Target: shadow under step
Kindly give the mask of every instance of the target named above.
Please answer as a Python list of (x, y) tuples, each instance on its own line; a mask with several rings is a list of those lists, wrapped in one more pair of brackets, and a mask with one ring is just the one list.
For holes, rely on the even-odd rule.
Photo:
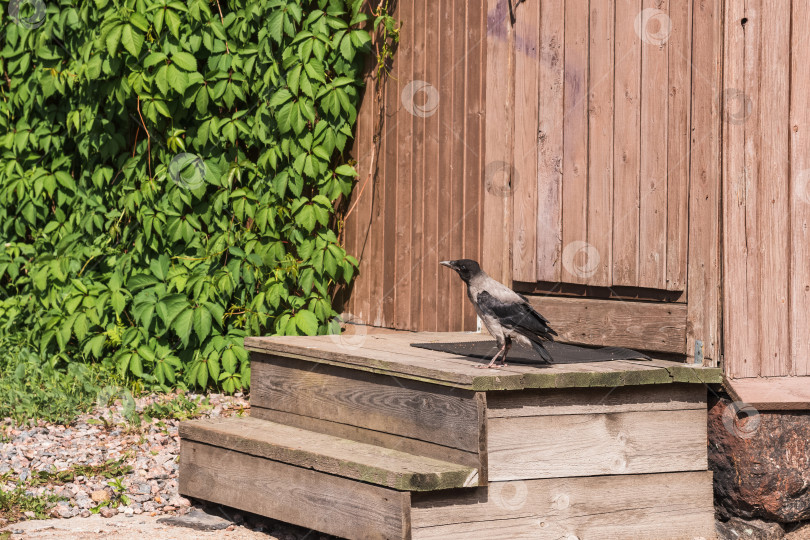
[[(195, 420), (181, 423), (180, 434), (184, 446), (190, 450), (194, 443), (208, 445), (349, 479), (401, 491), (429, 491), (478, 486), (478, 469), (421, 456), (260, 419), (244, 417), (237, 418)], [(181, 462), (192, 457), (181, 446)]]

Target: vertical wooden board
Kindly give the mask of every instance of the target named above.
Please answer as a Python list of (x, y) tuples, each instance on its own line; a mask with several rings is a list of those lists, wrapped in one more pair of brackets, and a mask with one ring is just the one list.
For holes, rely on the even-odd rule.
[(720, 159), (721, 148), (720, 105), (722, 49), (722, 13), (720, 0), (709, 0), (693, 3), (692, 92), (692, 126), (689, 198), (689, 245), (687, 291), (687, 354), (693, 357), (696, 339), (702, 341), (707, 365), (715, 365), (719, 355), (718, 329), (719, 325), (719, 287), (720, 267), (719, 263)]
[(669, 32), (663, 27), (669, 20), (668, 0), (644, 0), (639, 28), (642, 38), (641, 114), (640, 217), (639, 244), (640, 253), (639, 286), (653, 288), (665, 288), (667, 221), (667, 182), (668, 68)]
[(614, 44), (615, 6), (613, 0), (600, 0), (590, 2), (589, 109), (588, 149), (589, 153), (587, 231), (587, 241), (592, 247), (590, 252), (595, 260), (589, 260), (586, 269), (586, 277), (589, 284), (609, 287), (612, 283), (612, 227), (613, 185), (614, 85)]
[(670, 0), (669, 16), (672, 25), (668, 43), (668, 90), (669, 94), (668, 107), (667, 142), (667, 206), (666, 289), (671, 290), (684, 290), (686, 279), (688, 224), (689, 141), (690, 133), (691, 57), (692, 33), (691, 8), (692, 0)]
[(438, 159), (435, 180), (438, 187), (435, 210), (436, 216), (436, 258), (437, 292), (439, 301), (436, 306), (437, 314), (435, 330), (440, 331), (449, 331), (452, 308), (448, 303), (452, 278), (454, 287), (458, 279), (450, 269), (438, 266), (438, 261), (453, 259), (452, 228), (456, 225), (452, 219), (451, 211), (454, 179), (451, 175), (451, 165), (455, 138), (452, 122), (454, 103), (458, 98), (453, 91), (453, 74), (454, 64), (458, 61), (453, 56), (453, 15), (455, 0), (438, 3), (438, 44), (436, 57), (437, 67), (436, 85), (440, 96), (439, 106), (435, 115), (438, 129)]
[(562, 233), (561, 229), (564, 103), (564, 52), (564, 15), (565, 5), (564, 0), (546, 0), (542, 2), (540, 18), (540, 68), (538, 88), (539, 139), (538, 150), (537, 243), (537, 280), (559, 282), (561, 275)]
[(425, 102), (429, 104), (430, 94), (439, 100), (435, 108), (425, 108), (424, 116), (421, 120), (424, 124), (424, 138), (420, 141), (425, 147), (423, 170), (423, 223), (422, 282), (422, 318), (420, 329), (435, 332), (438, 328), (438, 298), (439, 294), (438, 279), (440, 267), (437, 249), (439, 245), (439, 203), (440, 195), (439, 162), (440, 132), (441, 128), (440, 119), (441, 111), (449, 107), (451, 96), (441, 93), (440, 82), (442, 75), (440, 71), (440, 4), (435, 2), (427, 2), (424, 13), (426, 26), (425, 45), (425, 80), (430, 86), (426, 87)]
[(747, 199), (745, 158), (746, 108), (745, 44), (746, 28), (741, 22), (745, 17), (744, 4), (739, 2), (725, 3), (724, 52), (724, 104), (723, 141), (724, 145), (723, 240), (724, 271), (723, 304), (724, 355), (727, 373), (731, 377), (744, 377), (756, 369), (758, 347), (751, 338), (758, 335), (758, 331), (750, 331), (750, 310), (754, 307), (748, 305), (746, 265), (749, 258), (756, 257), (756, 253), (747, 252), (746, 223)]
[(486, 103), (484, 179), (483, 201), (484, 207), (482, 238), (482, 266), (489, 275), (507, 285), (511, 284), (512, 195), (510, 185), (514, 162), (513, 148), (514, 110), (514, 32), (510, 19), (509, 3), (500, 0), (487, 0)]
[(761, 106), (759, 110), (760, 136), (760, 165), (758, 185), (762, 203), (759, 208), (759, 227), (763, 234), (760, 246), (761, 296), (760, 342), (761, 376), (777, 376), (790, 374), (790, 335), (788, 315), (789, 253), (789, 208), (788, 201), (789, 179), (789, 134), (785, 132), (789, 121), (790, 43), (790, 0), (763, 0), (761, 15), (761, 51), (762, 57), (760, 91)]
[(179, 490), (182, 495), (225, 505), (346, 538), (391, 538), (410, 539), (410, 493), (392, 490), (277, 462), (209, 445), (184, 440), (181, 444)]
[[(400, 58), (395, 55), (391, 69), (391, 77), (385, 76), (385, 101), (383, 129), (383, 138), (385, 142), (385, 152), (382, 182), (385, 186), (383, 204), (384, 209), (382, 226), (383, 242), (381, 268), (383, 276), (381, 293), (382, 307), (382, 318), (379, 326), (392, 327), (394, 323), (395, 297), (400, 285), (396, 282), (396, 264), (399, 251), (404, 248), (399, 241), (398, 229), (399, 215), (403, 210), (399, 205), (397, 199), (399, 192), (398, 187), (400, 183), (399, 174), (398, 148), (401, 144), (397, 110), (399, 109), (400, 97), (398, 90), (397, 75)], [(393, 16), (400, 16), (396, 11)]]
[(791, 137), (790, 160), (791, 167), (790, 226), (791, 242), (790, 283), (790, 346), (792, 375), (810, 375), (810, 296), (810, 93), (806, 92), (810, 84), (810, 43), (804, 33), (795, 30), (810, 20), (810, 6), (805, 2), (793, 2), (792, 13), (794, 28), (791, 47), (791, 80), (790, 131)]
[[(411, 329), (422, 329), (422, 269), (424, 262), (423, 258), (426, 250), (423, 216), (424, 185), (425, 133), (424, 119), (413, 114), (412, 108), (407, 111), (410, 117), (413, 136), (412, 143), (411, 181), (412, 204), (411, 241), (412, 248), (410, 269), (411, 275)], [(427, 21), (420, 17), (414, 17), (411, 23), (414, 28), (412, 73), (409, 80), (401, 80), (402, 91), (425, 79), (425, 66), (427, 54), (425, 52), (425, 38)], [(413, 0), (413, 13), (424, 13), (426, 0)], [(411, 103), (409, 94), (402, 97), (404, 103)]]
[[(482, 202), (484, 145), (483, 125), (484, 119), (484, 103), (483, 94), (486, 89), (486, 42), (485, 38), (486, 18), (485, 6), (480, 2), (466, 3), (466, 30), (457, 29), (466, 37), (464, 54), (465, 94), (466, 102), (464, 124), (464, 167), (463, 171), (464, 189), (464, 214), (463, 247), (462, 252), (466, 258), (481, 260), (481, 229), (480, 225), (483, 208)], [(473, 307), (466, 297), (464, 287), (460, 288), (459, 297), (463, 310), (464, 330), (476, 330), (476, 314)]]
[(412, 226), (412, 196), (413, 170), (411, 165), (413, 140), (412, 135), (412, 117), (409, 111), (402, 106), (401, 96), (404, 84), (410, 81), (414, 59), (413, 50), (415, 36), (414, 31), (415, 20), (413, 16), (413, 0), (403, 0), (397, 7), (400, 19), (407, 22), (401, 26), (400, 42), (396, 54), (396, 68), (395, 79), (389, 82), (396, 90), (394, 109), (391, 113), (396, 114), (398, 131), (396, 202), (396, 241), (397, 249), (395, 255), (395, 305), (392, 327), (399, 329), (410, 329), (412, 286), (411, 288), (412, 265), (411, 260), (413, 249), (411, 234)]
[(538, 98), (540, 1), (525, 3), (516, 13), (515, 34), (515, 133), (514, 156), (515, 167), (512, 185), (513, 202), (512, 276), (515, 281), (536, 281), (537, 218), (538, 164)]
[(710, 471), (533, 480), (514, 482), (491, 482), (488, 487), (471, 490), (413, 494), (411, 507), (413, 538), (418, 539), (440, 539), (453, 538), (476, 539), (616, 539), (652, 540), (714, 538), (714, 520), (712, 475)]
[(641, 40), (634, 27), (636, 18), (641, 11), (641, 0), (621, 0), (616, 3), (615, 84), (614, 165), (614, 188), (612, 266), (612, 281), (615, 286), (637, 286), (639, 281), (639, 175), (640, 171), (641, 57)]
[(563, 265), (561, 281), (584, 284), (587, 280), (587, 270), (592, 263), (591, 252), (587, 247), (587, 199), (588, 145), (589, 33), (588, 3), (579, 0), (565, 0), (565, 34), (564, 141), (563, 173), (562, 252)]
[(575, 415), (490, 418), (487, 423), (489, 481), (502, 481), (616, 474), (631, 474), (699, 470), (707, 469), (706, 444), (706, 409), (699, 410), (649, 411)]
[[(452, 4), (452, 25), (450, 33), (452, 40), (448, 53), (453, 60), (447, 77), (451, 79), (452, 111), (450, 127), (450, 155), (448, 179), (451, 183), (448, 195), (450, 206), (449, 217), (451, 225), (446, 244), (449, 248), (449, 252), (439, 255), (441, 259), (451, 254), (456, 258), (464, 256), (464, 238), (465, 220), (464, 211), (465, 181), (464, 176), (466, 96), (465, 91), (465, 63), (459, 60), (464, 59), (466, 34), (466, 2), (455, 0)], [(446, 281), (446, 300), (449, 305), (449, 320), (447, 329), (451, 331), (460, 331), (464, 329), (464, 318), (463, 312), (465, 305), (469, 303), (464, 296), (465, 285), (448, 268), (442, 268)]]
[(372, 323), (371, 282), (374, 272), (371, 241), (373, 236), (372, 215), (375, 175), (372, 165), (376, 167), (377, 157), (373, 141), (374, 110), (377, 106), (373, 79), (371, 78), (370, 61), (367, 65), (368, 74), (365, 80), (365, 89), (363, 103), (359, 112), (357, 124), (358, 139), (361, 150), (357, 165), (360, 176), (360, 185), (355, 189), (357, 201), (354, 211), (358, 227), (357, 246), (360, 265), (357, 281), (353, 294), (356, 311), (355, 316), (363, 323)]
[[(744, 203), (742, 219), (745, 254), (743, 263), (744, 281), (737, 287), (742, 289), (746, 310), (739, 313), (745, 319), (740, 322), (745, 356), (731, 359), (730, 369), (739, 377), (755, 377), (759, 375), (761, 360), (759, 356), (760, 326), (758, 322), (761, 316), (760, 293), (761, 282), (760, 269), (760, 236), (758, 220), (760, 198), (758, 180), (760, 165), (759, 128), (761, 52), (760, 43), (761, 9), (760, 0), (747, 0), (743, 16), (748, 21), (743, 28), (743, 94), (735, 93), (735, 106), (726, 110), (728, 121), (740, 125), (743, 131)], [(726, 283), (725, 287), (736, 287), (731, 283)], [(724, 243), (724, 249), (728, 250), (731, 246)]]

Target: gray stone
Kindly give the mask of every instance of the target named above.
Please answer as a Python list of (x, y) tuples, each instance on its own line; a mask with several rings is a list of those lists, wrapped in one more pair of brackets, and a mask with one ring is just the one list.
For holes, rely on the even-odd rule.
[(195, 509), (184, 515), (180, 516), (174, 516), (158, 519), (158, 523), (181, 527), (185, 527), (197, 530), (221, 530), (225, 529), (233, 523), (218, 516), (212, 515), (197, 509)]

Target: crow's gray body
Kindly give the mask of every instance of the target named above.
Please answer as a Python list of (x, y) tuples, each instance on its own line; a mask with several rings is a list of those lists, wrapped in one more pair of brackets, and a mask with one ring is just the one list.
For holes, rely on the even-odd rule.
[(534, 349), (547, 364), (553, 360), (543, 345), (543, 341), (553, 341), (553, 335), (558, 335), (550, 327), (548, 321), (533, 309), (526, 298), (486, 274), (474, 260), (459, 260), (457, 261), (445, 261), (440, 263), (456, 271), (467, 285), (467, 295), (490, 334), (494, 337), (500, 349), (487, 367), (492, 367), (502, 355), (503, 366), (513, 340), (518, 343)]

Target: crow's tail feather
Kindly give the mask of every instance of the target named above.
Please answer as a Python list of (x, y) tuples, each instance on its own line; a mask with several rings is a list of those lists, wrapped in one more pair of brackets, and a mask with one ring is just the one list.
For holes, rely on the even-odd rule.
[(545, 363), (550, 364), (553, 360), (549, 353), (545, 348), (541, 342), (536, 341), (532, 341), (532, 346), (535, 352), (538, 353)]

